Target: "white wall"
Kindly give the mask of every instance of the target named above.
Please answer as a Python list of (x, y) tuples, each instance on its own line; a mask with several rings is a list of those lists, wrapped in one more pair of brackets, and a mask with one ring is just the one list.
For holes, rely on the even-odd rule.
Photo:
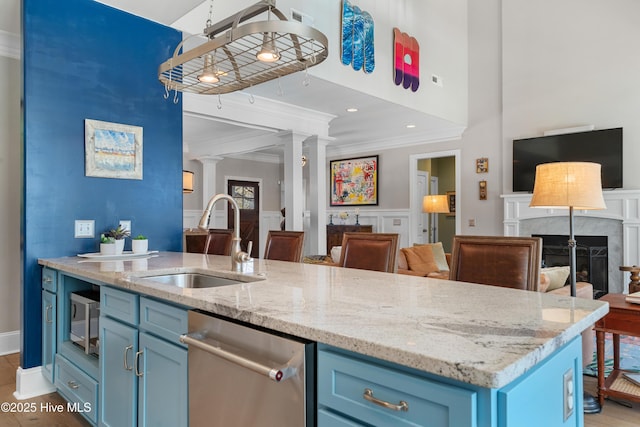
[[(375, 23), (376, 68), (373, 73), (365, 75), (363, 71), (357, 72), (340, 62), (341, 15), (341, 1), (311, 0), (278, 0), (277, 7), (288, 17), (292, 8), (314, 17), (314, 26), (327, 36), (329, 43), (329, 56), (323, 63), (309, 69), (309, 74), (337, 84), (464, 125), (467, 121), (468, 66), (467, 61), (467, 0), (400, 0), (396, 1), (382, 0), (350, 0), (353, 4), (370, 13)], [(393, 82), (393, 27), (416, 37), (420, 42), (420, 67), (421, 87), (416, 93), (398, 88)], [(171, 26), (191, 33), (200, 33), (204, 27), (204, 17), (208, 17), (210, 2), (205, 2)], [(233, 2), (216, 2), (213, 7), (214, 23), (256, 2), (252, 0), (237, 0)], [(429, 83), (432, 74), (438, 75), (445, 82), (441, 88)]]
[[(20, 194), (21, 187), (20, 132), (20, 60), (0, 55), (0, 180), (3, 184), (0, 188), (0, 226), (3, 230), (0, 247), (0, 333), (17, 331), (20, 327)], [(0, 354), (2, 351), (2, 342), (0, 342)]]
[(596, 129), (623, 127), (624, 131), (624, 189), (640, 189), (640, 170), (637, 166), (637, 160), (640, 156), (640, 122), (637, 115), (640, 110), (640, 56), (638, 52), (640, 4), (637, 0), (620, 0), (613, 2), (605, 0), (543, 0), (532, 2), (524, 0), (503, 1), (503, 96), (504, 118), (503, 132), (504, 164), (503, 192), (511, 193), (511, 166), (512, 140), (520, 137), (540, 136), (544, 130), (570, 127), (587, 124), (595, 125)]

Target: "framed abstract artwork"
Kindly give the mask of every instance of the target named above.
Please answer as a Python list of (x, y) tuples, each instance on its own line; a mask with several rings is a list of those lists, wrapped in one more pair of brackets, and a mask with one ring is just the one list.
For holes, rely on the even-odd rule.
[(449, 212), (446, 216), (455, 216), (456, 212), (456, 192), (454, 191), (447, 191), (446, 194), (448, 202), (449, 208)]
[(142, 179), (143, 127), (85, 119), (85, 176), (126, 179)]
[(378, 205), (378, 170), (379, 166), (378, 155), (374, 156), (330, 161), (330, 206), (345, 206)]

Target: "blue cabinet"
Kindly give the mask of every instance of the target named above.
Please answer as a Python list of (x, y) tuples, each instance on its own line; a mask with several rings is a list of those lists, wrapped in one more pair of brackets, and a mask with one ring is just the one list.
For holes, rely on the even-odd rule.
[(54, 381), (54, 362), (56, 350), (56, 335), (55, 333), (56, 325), (55, 321), (57, 312), (56, 294), (43, 289), (42, 294), (42, 348), (43, 352), (42, 357), (42, 364), (43, 374), (53, 385)]
[[(581, 337), (578, 336), (525, 374), (501, 389), (484, 388), (422, 372), (377, 359), (319, 344), (317, 378), (318, 406), (318, 427), (357, 426), (501, 427), (534, 427), (545, 426), (582, 427), (582, 381), (575, 375), (581, 373)], [(570, 413), (565, 413), (565, 397), (572, 400), (570, 406), (575, 409)]]
[(101, 426), (121, 427), (128, 426), (188, 426), (188, 389), (187, 348), (178, 341), (179, 335), (187, 332), (187, 312), (185, 308), (178, 307), (136, 294), (109, 287), (103, 285), (101, 292), (100, 338), (101, 342)]

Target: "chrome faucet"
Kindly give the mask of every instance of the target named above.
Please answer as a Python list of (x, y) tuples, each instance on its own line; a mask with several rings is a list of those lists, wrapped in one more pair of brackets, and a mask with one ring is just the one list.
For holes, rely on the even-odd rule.
[(209, 201), (199, 223), (198, 228), (204, 230), (208, 230), (209, 223), (210, 219), (211, 211), (216, 202), (222, 199), (226, 199), (231, 204), (234, 211), (234, 229), (232, 241), (231, 256), (231, 269), (235, 272), (242, 272), (242, 264), (251, 260), (250, 254), (252, 247), (252, 242), (249, 242), (248, 247), (248, 253), (241, 250), (240, 241), (241, 243), (240, 230), (240, 211), (236, 202), (230, 195), (220, 193), (213, 196)]

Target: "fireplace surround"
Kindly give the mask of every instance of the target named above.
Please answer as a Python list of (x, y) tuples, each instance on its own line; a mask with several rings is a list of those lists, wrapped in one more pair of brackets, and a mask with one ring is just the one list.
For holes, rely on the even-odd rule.
[[(621, 265), (640, 265), (640, 190), (611, 190), (602, 192), (607, 208), (603, 210), (574, 210), (574, 226), (576, 236), (607, 236), (608, 244), (608, 293), (627, 293), (629, 278), (618, 269)], [(550, 234), (567, 235), (569, 227), (569, 214), (567, 209), (545, 209), (529, 207), (532, 194), (520, 193), (502, 195), (504, 210), (504, 236), (529, 236), (535, 234)]]

